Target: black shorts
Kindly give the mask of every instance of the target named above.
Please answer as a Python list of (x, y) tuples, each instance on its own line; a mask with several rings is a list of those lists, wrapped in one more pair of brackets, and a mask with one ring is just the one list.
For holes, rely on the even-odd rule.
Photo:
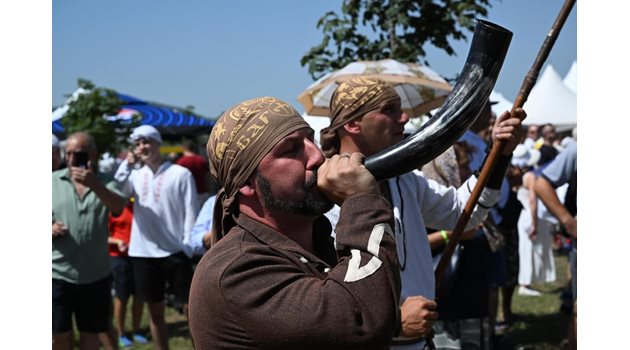
[(167, 257), (161, 258), (150, 258), (132, 257), (132, 260), (136, 290), (136, 296), (143, 301), (150, 303), (155, 303), (165, 301), (166, 282), (168, 282), (171, 289), (175, 295), (175, 300), (181, 303), (188, 303), (189, 291), (193, 275), (192, 262), (183, 252), (179, 252)]
[(131, 259), (127, 256), (112, 256), (111, 259), (112, 263), (113, 285), (116, 297), (122, 301), (126, 301), (132, 293), (133, 295), (135, 291), (135, 284), (132, 264)]
[(80, 285), (71, 283), (58, 279), (52, 279), (52, 330), (53, 334), (62, 333), (72, 330), (72, 315), (74, 314), (77, 327), (80, 332), (89, 332), (93, 333), (104, 332), (108, 329), (111, 304), (111, 285), (112, 277), (110, 275), (105, 278), (92, 283)]

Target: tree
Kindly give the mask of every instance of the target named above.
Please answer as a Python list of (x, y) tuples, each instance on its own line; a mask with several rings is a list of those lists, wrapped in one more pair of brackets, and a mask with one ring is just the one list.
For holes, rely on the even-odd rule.
[(131, 119), (111, 118), (110, 116), (116, 116), (123, 104), (115, 90), (95, 86), (91, 81), (79, 78), (78, 81), (78, 86), (86, 91), (68, 104), (69, 108), (64, 115), (62, 123), (67, 133), (70, 134), (79, 131), (84, 131), (88, 132), (94, 136), (99, 152), (108, 152), (113, 155), (115, 155), (128, 145), (127, 139), (133, 128), (137, 127), (141, 118), (139, 114), (134, 114)]
[[(354, 61), (363, 60), (377, 60), (390, 58), (405, 62), (414, 62), (428, 65), (428, 60), (421, 60), (425, 55), (424, 45), (429, 43), (451, 55), (455, 53), (449, 42), (450, 39), (457, 40), (467, 39), (463, 30), (474, 31), (476, 17), (485, 16), (490, 5), (488, 0), (343, 0), (341, 17), (331, 10), (318, 20), (317, 27), (322, 29), (324, 37), (321, 43), (311, 48), (302, 58), (300, 62), (302, 66), (308, 65), (309, 73), (315, 81), (328, 72), (339, 69)], [(360, 32), (370, 30), (375, 35), (369, 36)]]

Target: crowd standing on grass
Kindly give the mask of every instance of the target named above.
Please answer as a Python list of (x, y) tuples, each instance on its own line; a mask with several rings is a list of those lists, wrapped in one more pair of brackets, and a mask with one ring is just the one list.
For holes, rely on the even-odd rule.
[[(408, 117), (401, 109), (400, 99), (390, 86), (378, 80), (356, 79), (341, 83), (331, 101), (330, 126), (321, 132), (321, 151), (313, 141), (313, 131), (291, 106), (270, 96), (241, 102), (222, 115), (209, 136), (207, 154), (200, 155), (189, 141), (176, 165), (160, 154), (161, 134), (153, 126), (141, 125), (130, 136), (131, 148), (109, 176), (98, 170), (98, 155), (93, 136), (83, 131), (71, 135), (63, 141), (52, 135), (52, 193), (53, 349), (70, 349), (73, 345), (73, 326), (78, 330), (80, 349), (117, 349), (150, 342), (155, 349), (169, 348), (165, 309), (171, 299), (189, 319), (191, 337), (197, 349), (241, 347), (422, 349), (428, 335), (439, 349), (464, 349), (472, 343), (478, 349), (501, 349), (501, 337), (520, 319), (511, 310), (512, 294), (534, 299), (543, 293), (536, 286), (556, 280), (553, 250), (569, 248), (571, 282), (566, 291), (572, 318), (568, 334), (570, 348), (575, 348), (577, 303), (577, 194), (576, 134), (561, 139), (552, 125), (521, 127), (525, 111), (494, 117), (487, 102), (474, 126), (443, 154), (417, 170), (377, 184), (361, 164), (364, 158), (402, 140)], [(474, 185), (489, 148), (499, 138), (509, 143), (483, 193), (445, 275), (437, 301), (433, 270)], [(148, 308), (149, 332), (140, 328), (143, 305)], [(131, 324), (124, 322), (130, 304)], [(562, 244), (570, 236), (572, 244)]]

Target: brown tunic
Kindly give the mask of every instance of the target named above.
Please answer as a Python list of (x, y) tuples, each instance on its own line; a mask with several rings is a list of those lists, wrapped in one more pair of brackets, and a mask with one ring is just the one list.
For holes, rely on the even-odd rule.
[(281, 349), (382, 349), (388, 346), (399, 324), (400, 275), (394, 240), (392, 236), (393, 216), (391, 207), (383, 197), (372, 194), (362, 194), (347, 199), (342, 206), (337, 229), (337, 259), (332, 243), (330, 223), (324, 218), (316, 221), (314, 239), (317, 256), (309, 253), (284, 235), (244, 215), (238, 216), (236, 226), (204, 255), (196, 269), (191, 288), (189, 304), (189, 324), (196, 349), (247, 349), (258, 348)]

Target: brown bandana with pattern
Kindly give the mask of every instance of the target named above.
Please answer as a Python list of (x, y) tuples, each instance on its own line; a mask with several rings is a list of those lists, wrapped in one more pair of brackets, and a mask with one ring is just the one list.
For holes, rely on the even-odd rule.
[(262, 158), (283, 138), (297, 130), (311, 127), (294, 108), (285, 102), (273, 97), (261, 97), (242, 102), (232, 107), (219, 118), (212, 130), (207, 145), (207, 150), (210, 162), (210, 171), (221, 187), (216, 199), (213, 217), (213, 224), (214, 228), (213, 243), (217, 241), (227, 233), (235, 224), (231, 215), (238, 213), (238, 204), (236, 200), (236, 196), (239, 190), (254, 172)]
[(341, 82), (331, 97), (330, 108), (330, 116), (331, 122), (330, 126), (321, 130), (320, 135), (320, 141), (323, 153), (329, 158), (333, 155), (339, 153), (340, 142), (337, 130), (342, 127), (346, 123), (363, 116), (368, 113), (378, 109), (385, 104), (395, 100), (401, 101), (399, 95), (395, 92), (394, 88), (381, 80), (358, 77), (347, 81)]

